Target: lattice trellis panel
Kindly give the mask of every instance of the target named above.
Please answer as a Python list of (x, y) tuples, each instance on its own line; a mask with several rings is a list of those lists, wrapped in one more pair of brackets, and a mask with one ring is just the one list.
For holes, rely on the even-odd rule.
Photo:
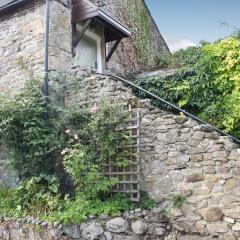
[(120, 167), (113, 165), (111, 160), (107, 160), (104, 164), (104, 171), (105, 175), (111, 178), (115, 178), (119, 179), (119, 182), (112, 191), (113, 192), (121, 193), (125, 193), (131, 201), (139, 201), (140, 197), (140, 161), (139, 157), (140, 147), (140, 141), (139, 124), (140, 114), (139, 109), (134, 109), (129, 105), (126, 110), (128, 116), (127, 120), (124, 124), (124, 129), (126, 129), (131, 139), (131, 145), (127, 146), (124, 146), (124, 150), (128, 153), (126, 157), (130, 163), (127, 167)]

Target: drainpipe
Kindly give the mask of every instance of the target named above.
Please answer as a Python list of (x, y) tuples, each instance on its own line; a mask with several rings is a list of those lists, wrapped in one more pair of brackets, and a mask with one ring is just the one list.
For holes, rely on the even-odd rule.
[(48, 77), (49, 69), (49, 0), (46, 0), (45, 24), (45, 62), (44, 73), (45, 71), (44, 80), (44, 94), (47, 98), (49, 95)]

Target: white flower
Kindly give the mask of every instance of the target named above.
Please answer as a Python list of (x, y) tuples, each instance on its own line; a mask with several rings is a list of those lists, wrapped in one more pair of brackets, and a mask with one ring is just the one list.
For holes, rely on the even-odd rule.
[(64, 131), (68, 134), (71, 132), (70, 129), (66, 129), (68, 130)]
[(75, 134), (74, 137), (75, 140), (78, 140), (79, 138), (78, 134)]
[(61, 153), (61, 155), (65, 155), (67, 151), (65, 150), (64, 149)]

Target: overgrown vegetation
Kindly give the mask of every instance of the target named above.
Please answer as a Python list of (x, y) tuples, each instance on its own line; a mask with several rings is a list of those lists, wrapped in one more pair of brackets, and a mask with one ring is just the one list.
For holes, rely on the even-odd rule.
[[(17, 217), (32, 216), (53, 221), (62, 221), (66, 223), (83, 221), (87, 217), (91, 215), (97, 216), (104, 213), (114, 216), (135, 206), (127, 200), (125, 195), (113, 195), (109, 192), (119, 181), (115, 178), (107, 178), (103, 173), (103, 163), (107, 161), (117, 166), (128, 166), (127, 154), (124, 146), (131, 143), (130, 139), (123, 127), (127, 117), (123, 112), (121, 103), (112, 103), (102, 100), (97, 107), (95, 103), (91, 109), (73, 106), (65, 110), (58, 109), (46, 103), (37, 80), (30, 80), (20, 93), (13, 99), (2, 98), (0, 106), (1, 115), (0, 119), (1, 139), (9, 150), (10, 165), (16, 170), (21, 180), (19, 186), (15, 189), (0, 189), (0, 217)], [(60, 185), (58, 180), (55, 176), (55, 163), (57, 159), (62, 159), (65, 170), (73, 181), (75, 190), (73, 196), (60, 192)]]
[(53, 156), (57, 145), (56, 138), (56, 127), (54, 117), (57, 114), (54, 108), (49, 108), (48, 114), (46, 106), (45, 100), (41, 92), (40, 86), (37, 80), (31, 79), (23, 90), (13, 99), (9, 99), (1, 97), (0, 102), (0, 136), (1, 140), (8, 149), (10, 165), (16, 170), (20, 178), (35, 176), (43, 173), (53, 174), (54, 160)]
[[(171, 61), (176, 62), (178, 67), (176, 71), (172, 76), (162, 77), (152, 77), (154, 78), (136, 80), (137, 84), (161, 97), (174, 103), (188, 111), (197, 115), (214, 125), (239, 138), (240, 136), (240, 104), (240, 41), (236, 32), (233, 36), (212, 43), (202, 42), (202, 45), (198, 47), (191, 47), (185, 50), (180, 50), (174, 54)], [(168, 109), (169, 107), (155, 103), (162, 108)], [(140, 97), (147, 97), (143, 93)]]

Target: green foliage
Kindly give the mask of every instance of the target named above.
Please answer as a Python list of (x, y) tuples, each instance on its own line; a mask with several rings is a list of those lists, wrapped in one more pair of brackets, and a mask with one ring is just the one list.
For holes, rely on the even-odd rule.
[(133, 207), (136, 208), (138, 208), (148, 210), (150, 210), (157, 206), (156, 203), (157, 202), (154, 202), (151, 198), (150, 200), (149, 196), (147, 192), (141, 192), (140, 201), (135, 203), (134, 205), (133, 203)]
[(17, 172), (20, 178), (24, 178), (36, 175), (38, 175), (43, 172), (46, 173), (53, 173), (54, 160), (52, 156), (54, 151), (56, 141), (55, 134), (56, 131), (51, 118), (55, 112), (51, 106), (49, 105), (47, 110), (45, 99), (41, 91), (40, 86), (38, 81), (34, 79), (30, 79), (22, 90), (22, 91), (17, 94), (14, 99), (8, 99), (1, 97), (0, 100), (0, 139), (9, 150), (9, 160), (12, 166)]
[(74, 200), (71, 200), (66, 198), (63, 207), (62, 211), (56, 211), (49, 214), (47, 218), (51, 221), (60, 221), (65, 224), (74, 223), (80, 223), (90, 216), (94, 216), (96, 217), (102, 214), (106, 214), (110, 216), (117, 216), (122, 212), (130, 209), (131, 205), (129, 201), (126, 196), (120, 195), (115, 195), (111, 198), (109, 198), (104, 201), (99, 199), (91, 200), (87, 200), (83, 197), (81, 195), (77, 195)]
[[(181, 63), (180, 66), (189, 68), (192, 67), (197, 63), (200, 58), (202, 54), (201, 49), (200, 47), (190, 47), (186, 49), (181, 49), (175, 52), (173, 56), (173, 58), (178, 59), (177, 61), (179, 61)], [(202, 41), (201, 45), (205, 45), (206, 43)]]
[(139, 0), (133, 0), (130, 5), (127, 1), (119, 1), (121, 5), (122, 4), (128, 4), (127, 6), (122, 6), (122, 9), (121, 9), (124, 13), (122, 17), (125, 18), (125, 22), (127, 22), (130, 28), (134, 29), (133, 34), (133, 41), (137, 55), (138, 61), (146, 69), (153, 66), (154, 64), (154, 57), (152, 53), (151, 30), (151, 20), (149, 17), (149, 13), (144, 4), (140, 3)]
[(36, 216), (34, 217), (45, 215), (52, 211), (59, 209), (61, 201), (59, 191), (59, 184), (57, 180), (54, 176), (49, 176), (41, 174), (39, 177), (33, 177), (27, 180), (22, 181), (16, 189), (8, 189), (0, 188), (0, 195), (1, 217), (11, 217), (32, 216)]
[(118, 103), (114, 103), (110, 104), (102, 100), (99, 106), (94, 106), (95, 110), (91, 113), (88, 109), (75, 109), (67, 114), (69, 121), (68, 137), (69, 137), (70, 146), (63, 151), (64, 158), (63, 162), (66, 170), (72, 177), (78, 192), (80, 192), (84, 195), (86, 199), (96, 199), (109, 194), (109, 192), (112, 186), (116, 185), (117, 179), (109, 179), (102, 175), (102, 166), (107, 160), (111, 163), (118, 166), (127, 166), (129, 163), (125, 156), (127, 153), (123, 146), (130, 144), (130, 140), (125, 131), (118, 131), (115, 129), (119, 128), (126, 119), (126, 116), (121, 109), (121, 105)]
[[(240, 107), (239, 103), (240, 97), (240, 41), (238, 37), (230, 37), (211, 44), (203, 42), (201, 47), (192, 47), (185, 50), (181, 50), (175, 53), (174, 57), (178, 58), (181, 63), (182, 67), (177, 70), (172, 76), (162, 77), (157, 77), (144, 80), (138, 80), (135, 82), (144, 88), (169, 101), (174, 103), (190, 112), (198, 115), (205, 120), (233, 135), (240, 138), (240, 115), (239, 113)], [(156, 103), (161, 108), (170, 109), (166, 106)], [(147, 97), (144, 94), (140, 97)]]
[(13, 190), (1, 187), (0, 190), (0, 209), (1, 207), (0, 215), (0, 219), (3, 219), (5, 217), (9, 217), (13, 216), (15, 212), (13, 211), (16, 209), (16, 205), (13, 198), (14, 194)]
[(21, 183), (14, 192), (15, 202), (17, 209), (21, 214), (33, 216), (45, 215), (52, 211), (57, 210), (59, 207), (60, 198), (59, 189), (59, 185), (58, 181), (54, 176), (50, 176), (42, 174), (38, 177), (33, 177), (29, 179), (22, 182)]
[[(129, 164), (124, 146), (131, 143), (127, 134), (124, 129), (124, 125), (127, 115), (123, 113), (121, 103), (111, 104), (102, 100), (99, 106), (95, 106), (90, 110), (86, 108), (71, 108), (67, 110), (65, 119), (60, 119), (57, 114), (53, 117), (53, 113), (58, 113), (48, 102), (47, 106), (37, 81), (31, 80), (23, 90), (12, 100), (3, 99), (1, 107), (1, 138), (6, 141), (6, 145), (11, 151), (12, 165), (23, 179), (17, 188), (12, 190), (0, 189), (0, 205), (2, 209), (0, 217), (19, 217), (32, 216), (53, 221), (61, 221), (65, 223), (80, 222), (90, 215), (97, 216), (104, 213), (114, 216), (132, 206), (126, 197), (121, 195), (110, 195), (110, 189), (118, 183), (117, 179), (105, 177), (102, 172), (103, 164), (107, 160), (118, 166), (125, 166)], [(57, 157), (62, 157), (65, 170), (73, 180), (76, 186), (75, 197), (62, 196), (59, 189), (59, 184), (56, 177), (42, 174), (54, 171), (53, 165)]]
[(175, 208), (181, 208), (186, 201), (186, 197), (181, 195), (173, 195), (171, 200), (172, 202), (172, 207)]

